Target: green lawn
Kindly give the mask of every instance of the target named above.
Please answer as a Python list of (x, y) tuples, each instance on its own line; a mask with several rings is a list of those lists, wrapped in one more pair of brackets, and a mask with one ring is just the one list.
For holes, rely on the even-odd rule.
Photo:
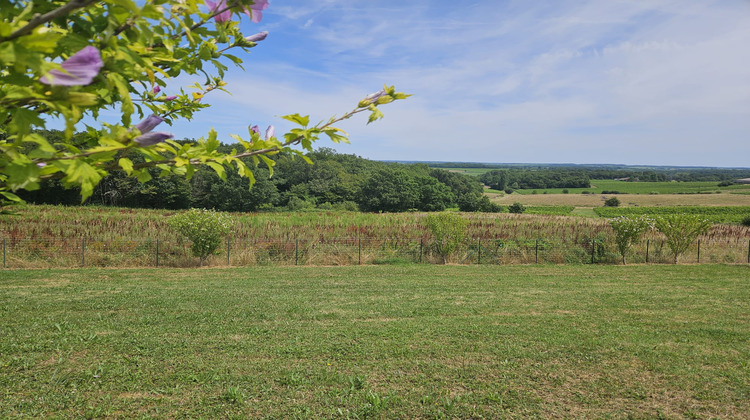
[(52, 270), (0, 271), (0, 418), (16, 417), (305, 418), (519, 418), (537, 417), (640, 418), (746, 418), (750, 408), (750, 274), (749, 266), (447, 266), (408, 265), (347, 267), (266, 267), (246, 269)]

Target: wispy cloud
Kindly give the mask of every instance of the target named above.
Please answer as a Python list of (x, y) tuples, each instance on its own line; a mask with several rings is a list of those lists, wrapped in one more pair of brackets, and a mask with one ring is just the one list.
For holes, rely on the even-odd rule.
[(308, 111), (319, 119), (348, 110), (360, 98), (388, 82), (416, 96), (405, 102), (384, 107), (387, 119), (365, 128), (363, 121), (347, 122), (354, 144), (339, 149), (377, 159), (431, 160), (648, 163), (655, 164), (748, 165), (750, 120), (750, 4), (743, 0), (707, 1), (690, 0), (612, 1), (498, 2), (400, 1), (362, 2), (327, 0), (313, 2), (291, 1), (268, 9), (263, 22), (272, 33), (248, 60), (248, 73), (233, 72), (229, 79), (233, 96), (215, 97), (216, 111), (179, 130), (192, 132), (210, 122), (222, 132), (245, 131), (247, 124), (287, 113)]

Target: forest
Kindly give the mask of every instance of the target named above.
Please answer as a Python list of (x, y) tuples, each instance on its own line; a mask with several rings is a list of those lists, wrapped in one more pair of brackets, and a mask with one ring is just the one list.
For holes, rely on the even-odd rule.
[[(208, 166), (200, 167), (191, 179), (173, 175), (160, 177), (160, 169), (150, 168), (151, 180), (143, 183), (120, 172), (113, 172), (101, 181), (85, 204), (139, 208), (184, 209), (193, 207), (238, 212), (267, 211), (335, 210), (378, 212), (439, 211), (450, 208), (471, 212), (505, 212), (504, 207), (494, 203), (483, 193), (484, 186), (508, 193), (518, 190), (557, 188), (590, 188), (592, 179), (617, 179), (647, 181), (725, 181), (750, 176), (750, 170), (744, 169), (655, 167), (647, 170), (613, 165), (568, 165), (528, 166), (515, 165), (489, 170), (478, 177), (450, 170), (459, 164), (388, 162), (375, 161), (322, 148), (305, 155), (314, 163), (308, 163), (297, 155), (282, 154), (271, 156), (274, 164), (273, 175), (263, 163), (254, 168), (256, 184), (249, 190), (247, 179), (241, 177), (234, 171), (227, 171), (225, 182)], [(29, 203), (80, 205), (80, 191), (74, 188), (69, 189), (56, 179), (43, 182), (39, 190), (18, 192)], [(63, 134), (52, 129), (41, 134), (53, 140)], [(460, 164), (464, 167), (489, 169), (490, 165), (478, 164)], [(74, 141), (83, 142), (88, 138), (84, 132), (74, 135)], [(233, 145), (221, 145), (225, 152), (232, 150)], [(128, 155), (136, 164), (140, 157)]]
[[(469, 211), (499, 211), (500, 207), (490, 203), (488, 198), (482, 195), (483, 187), (477, 178), (430, 167), (425, 164), (404, 164), (373, 161), (353, 155), (335, 153), (332, 149), (323, 148), (307, 154), (312, 164), (297, 156), (283, 154), (273, 156), (273, 176), (263, 163), (254, 169), (256, 183), (249, 190), (247, 178), (242, 178), (234, 171), (226, 171), (226, 180), (222, 181), (215, 171), (207, 166), (201, 166), (190, 180), (174, 175), (160, 177), (160, 169), (150, 168), (152, 179), (144, 183), (115, 171), (100, 182), (86, 204), (141, 208), (182, 209), (193, 207), (238, 212), (285, 210), (294, 211), (313, 209), (379, 212), (440, 211), (450, 207), (460, 207)], [(22, 191), (19, 195), (29, 203), (80, 205), (80, 192), (76, 189), (68, 189), (57, 180), (45, 181), (37, 191)], [(60, 136), (60, 132), (46, 132), (47, 137)], [(228, 151), (232, 149), (232, 145), (221, 145)], [(127, 156), (137, 163), (137, 156)]]

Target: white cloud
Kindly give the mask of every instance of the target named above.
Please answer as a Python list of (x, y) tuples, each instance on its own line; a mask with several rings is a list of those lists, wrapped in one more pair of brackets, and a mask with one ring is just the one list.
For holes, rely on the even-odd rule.
[(222, 117), (200, 117), (220, 124), (228, 130), (287, 113), (309, 111), (318, 120), (350, 108), (358, 99), (387, 82), (416, 95), (407, 101), (383, 107), (387, 119), (365, 128), (363, 119), (343, 124), (352, 131), (354, 144), (340, 149), (379, 159), (496, 161), (597, 162), (746, 166), (750, 145), (746, 138), (750, 128), (750, 49), (750, 3), (743, 1), (654, 0), (642, 1), (477, 2), (459, 7), (450, 1), (385, 1), (376, 3), (329, 0), (272, 5), (267, 15), (279, 41), (276, 55), (262, 51), (262, 73), (234, 74), (229, 80), (234, 96), (218, 102)]

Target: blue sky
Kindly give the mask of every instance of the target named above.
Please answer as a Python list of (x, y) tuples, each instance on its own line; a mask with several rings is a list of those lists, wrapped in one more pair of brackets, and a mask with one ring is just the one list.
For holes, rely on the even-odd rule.
[(246, 35), (267, 29), (269, 37), (245, 57), (245, 72), (233, 68), (226, 79), (232, 95), (213, 93), (205, 100), (213, 106), (191, 122), (179, 121), (171, 128), (178, 138), (197, 138), (213, 126), (228, 143), (230, 133), (246, 135), (248, 124), (277, 125), (277, 132), (289, 127), (278, 116), (291, 113), (310, 114), (314, 122), (351, 109), (361, 98), (388, 84), (415, 96), (383, 107), (385, 119), (367, 126), (364, 115), (340, 125), (351, 135), (351, 144), (337, 146), (324, 138), (317, 144), (372, 159), (438, 161), (647, 164), (661, 165), (750, 166), (750, 1), (746, 0), (464, 1), (384, 1), (344, 0), (292, 1), (272, 0), (259, 25), (242, 18)]

